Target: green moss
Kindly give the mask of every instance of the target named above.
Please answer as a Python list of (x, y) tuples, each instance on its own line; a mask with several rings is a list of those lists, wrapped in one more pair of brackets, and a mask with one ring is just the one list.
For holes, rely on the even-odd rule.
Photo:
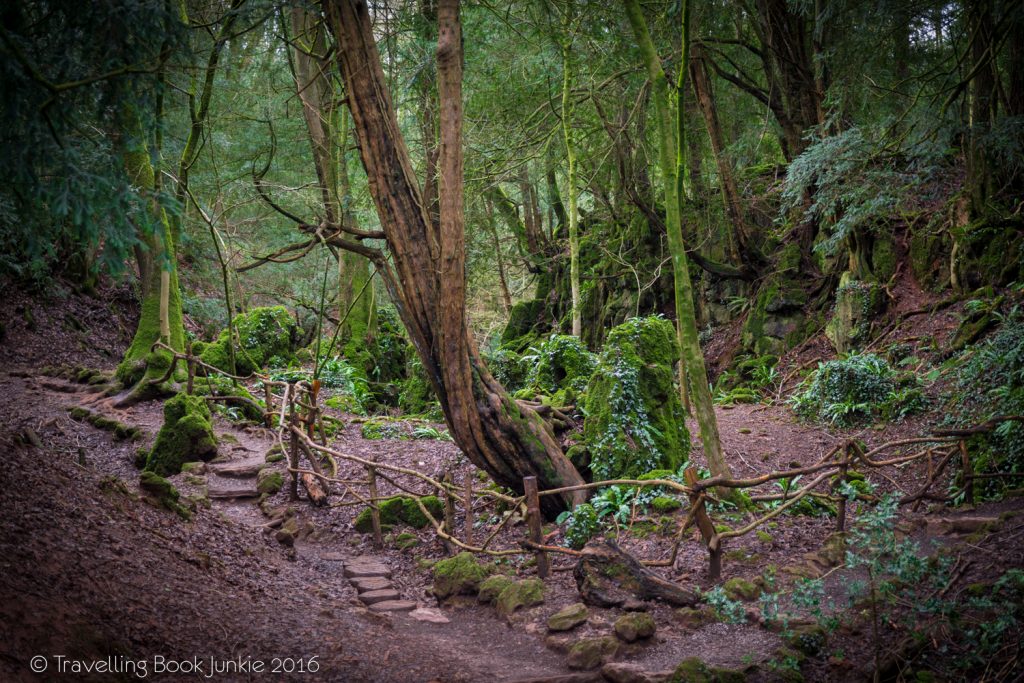
[(699, 657), (688, 657), (681, 661), (677, 666), (672, 675), (668, 680), (668, 683), (716, 683), (715, 679), (709, 667)]
[[(299, 336), (299, 329), (284, 306), (258, 307), (236, 316), (233, 322), (239, 345), (235, 348), (236, 374), (246, 375), (263, 368), (270, 359), (275, 356), (286, 359), (291, 357)], [(224, 329), (215, 342), (209, 344), (203, 351), (201, 358), (205, 363), (224, 371), (230, 371), (229, 329)]]
[(478, 592), (480, 584), (487, 578), (490, 573), (489, 568), (479, 563), (472, 554), (467, 552), (463, 552), (453, 557), (439, 562), (433, 568), (434, 583), (433, 588), (434, 595), (440, 599), (455, 595), (464, 594), (471, 595)]
[(520, 581), (514, 582), (504, 588), (498, 596), (495, 603), (498, 613), (507, 617), (520, 608), (534, 606), (544, 602), (544, 582), (539, 579), (525, 579)]
[(186, 520), (191, 518), (191, 512), (179, 503), (179, 492), (168, 480), (150, 471), (143, 471), (140, 476), (140, 488), (147, 496), (151, 500), (160, 506), (177, 514)]
[(486, 603), (493, 603), (497, 600), (499, 595), (509, 586), (515, 582), (513, 578), (500, 574), (496, 574), (485, 579), (480, 585), (478, 593), (478, 601)]
[(610, 331), (598, 365), (587, 388), (584, 439), (591, 457), (590, 468), (595, 478), (606, 479), (637, 476), (656, 468), (676, 470), (687, 460), (690, 444), (681, 404), (673, 382), (673, 367), (676, 357), (675, 333), (671, 322), (659, 317), (634, 318)]
[(414, 534), (408, 532), (404, 532), (397, 535), (394, 540), (395, 547), (401, 550), (410, 549), (419, 545), (419, 538)]
[(440, 416), (440, 407), (426, 370), (416, 354), (410, 354), (406, 369), (406, 378), (402, 384), (399, 395), (398, 403), (402, 411), (407, 414), (435, 416)]
[[(403, 506), (401, 514), (401, 520), (410, 526), (418, 529), (428, 526), (430, 522), (414, 499), (410, 498), (402, 498)], [(444, 506), (440, 499), (436, 496), (430, 496), (421, 497), (421, 502), (435, 520), (442, 519), (444, 512)]]
[(651, 501), (650, 506), (653, 510), (659, 513), (669, 513), (679, 509), (682, 507), (682, 502), (675, 498), (666, 496), (658, 496)]
[(280, 491), (284, 484), (284, 478), (281, 472), (269, 469), (262, 469), (257, 476), (257, 491), (261, 494), (266, 494), (271, 495)]
[(210, 420), (210, 410), (203, 398), (179, 393), (164, 404), (164, 423), (157, 435), (156, 441), (146, 460), (145, 469), (162, 476), (177, 474), (184, 463), (197, 460), (209, 461), (217, 454), (217, 444)]
[(620, 648), (620, 643), (613, 635), (594, 638), (585, 638), (578, 641), (571, 646), (567, 654), (567, 664), (571, 669), (588, 670), (596, 668), (608, 659), (613, 658)]
[[(525, 357), (528, 361), (532, 361), (532, 367), (527, 381), (536, 393), (551, 396), (567, 390), (574, 392), (584, 391), (596, 365), (596, 356), (590, 353), (579, 339), (573, 336), (553, 334), (528, 353)], [(564, 405), (567, 400), (563, 392), (563, 398), (557, 403)]]
[(509, 313), (509, 319), (501, 337), (501, 345), (510, 350), (517, 353), (523, 353), (531, 344), (532, 338), (538, 334), (539, 329), (542, 325), (541, 318), (545, 309), (545, 301), (541, 299), (533, 299), (515, 303)]
[[(422, 528), (429, 525), (429, 521), (412, 498), (405, 496), (394, 496), (377, 502), (380, 512), (381, 524), (393, 526), (401, 524), (405, 524), (414, 528)], [(358, 514), (354, 523), (355, 529), (361, 533), (372, 533), (372, 512), (368, 506)], [(421, 499), (424, 505), (436, 520), (440, 519), (443, 515), (443, 503), (435, 496), (426, 496)]]
[(546, 623), (550, 631), (565, 631), (570, 630), (586, 622), (589, 612), (586, 606), (582, 603), (575, 603), (560, 610), (551, 616)]
[(626, 642), (633, 642), (637, 640), (649, 638), (654, 635), (656, 628), (656, 624), (652, 616), (646, 612), (630, 612), (617, 619), (614, 624), (614, 630), (617, 635)]
[(725, 582), (722, 587), (725, 593), (730, 599), (735, 600), (752, 601), (758, 598), (762, 592), (761, 588), (751, 582), (739, 577), (735, 577)]

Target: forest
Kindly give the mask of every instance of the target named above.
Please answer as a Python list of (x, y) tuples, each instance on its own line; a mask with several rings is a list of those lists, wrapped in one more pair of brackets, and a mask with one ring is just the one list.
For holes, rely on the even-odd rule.
[(1024, 1), (1010, 0), (10, 0), (0, 13), (0, 451), (0, 679), (14, 681), (256, 680), (589, 683), (727, 683), (737, 681), (1021, 681), (1024, 667)]

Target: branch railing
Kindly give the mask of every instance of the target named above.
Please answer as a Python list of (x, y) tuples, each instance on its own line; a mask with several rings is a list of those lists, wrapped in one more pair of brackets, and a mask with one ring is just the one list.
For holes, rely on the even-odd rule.
[[(674, 566), (687, 531), (695, 524), (708, 554), (708, 575), (714, 581), (721, 575), (724, 542), (750, 534), (810, 496), (836, 504), (836, 531), (845, 532), (850, 499), (872, 502), (878, 499), (871, 494), (842, 492), (842, 485), (868, 472), (925, 461), (924, 481), (909, 491), (891, 478), (885, 477), (902, 493), (898, 504), (919, 507), (924, 501), (949, 502), (952, 497), (932, 491), (952, 462), (959, 461), (959, 482), (966, 503), (974, 504), (976, 482), (996, 475), (975, 472), (967, 443), (969, 438), (992, 431), (1004, 421), (1024, 421), (1024, 416), (1012, 415), (999, 416), (966, 429), (936, 431), (934, 435), (891, 441), (866, 450), (860, 442), (847, 439), (810, 465), (745, 478), (711, 477), (700, 480), (696, 468), (685, 469), (683, 483), (674, 479), (615, 479), (539, 491), (536, 477), (524, 477), (522, 496), (513, 496), (489, 489), (474, 489), (471, 474), (459, 486), (449, 473), (439, 479), (413, 469), (362, 457), (329, 446), (317, 380), (274, 380), (258, 373), (246, 378), (233, 376), (188, 353), (180, 353), (159, 342), (153, 346), (171, 352), (172, 364), (159, 384), (171, 378), (179, 361), (188, 364), (187, 392), (191, 393), (197, 368), (241, 381), (256, 379), (263, 384), (264, 407), (241, 397), (259, 408), (267, 428), (273, 430), (277, 448), (287, 455), (291, 500), (298, 500), (300, 483), (313, 504), (337, 507), (360, 505), (370, 508), (374, 546), (381, 548), (384, 542), (380, 503), (392, 497), (380, 494), (379, 481), (384, 481), (415, 503), (438, 537), (452, 552), (456, 549), (495, 556), (535, 554), (539, 576), (544, 579), (552, 569), (548, 554), (580, 555), (579, 551), (543, 542), (540, 497), (620, 485), (642, 488), (656, 487), (686, 496), (690, 507), (675, 533), (668, 558), (639, 560), (647, 566)], [(721, 530), (712, 518), (708, 503), (717, 502), (715, 492), (723, 489), (752, 490), (773, 482), (792, 481), (800, 477), (812, 477), (806, 484), (777, 493), (755, 493), (747, 497), (752, 501), (773, 503), (772, 507), (740, 527)], [(501, 502), (511, 511), (479, 543), (474, 540), (473, 520), (480, 505), (476, 499)], [(517, 548), (493, 548), (498, 536), (516, 519), (524, 519), (528, 532)], [(365, 480), (340, 477), (338, 462), (350, 462), (365, 470)], [(429, 494), (444, 500), (444, 513), (439, 520), (422, 501)], [(454, 522), (459, 507), (464, 515), (463, 536), (457, 537)], [(1024, 476), (1024, 473), (1001, 473), (997, 476)], [(225, 399), (215, 395), (205, 397), (212, 402)], [(888, 458), (879, 457), (893, 451), (900, 451)]]

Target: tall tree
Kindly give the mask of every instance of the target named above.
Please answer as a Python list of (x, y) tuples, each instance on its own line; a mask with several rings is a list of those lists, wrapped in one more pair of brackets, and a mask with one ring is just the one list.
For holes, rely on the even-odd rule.
[[(582, 478), (559, 447), (550, 426), (533, 410), (514, 401), (488, 371), (469, 331), (465, 315), (464, 231), (462, 204), (462, 104), (461, 100), (462, 40), (457, 0), (444, 0), (438, 4), (438, 40), (437, 55), (441, 142), (439, 155), (440, 219), (436, 227), (429, 217), (420, 184), (415, 176), (408, 150), (399, 128), (377, 48), (368, 6), (363, 0), (331, 0), (325, 4), (330, 28), (337, 39), (336, 52), (352, 115), (360, 153), (392, 260), (381, 252), (359, 245), (359, 249), (374, 261), (420, 357), (441, 404), (452, 436), (473, 463), (488, 472), (498, 483), (522, 491), (522, 476), (536, 475), (545, 489), (582, 483)], [(578, 491), (558, 498), (544, 497), (544, 509), (551, 514), (585, 497)]]
[[(701, 435), (705, 456), (712, 474), (716, 476), (732, 476), (722, 451), (717, 422), (709, 389), (707, 373), (699, 341), (693, 299), (693, 291), (682, 233), (679, 195), (676, 132), (680, 124), (673, 120), (669, 84), (646, 24), (638, 0), (624, 0), (625, 9), (646, 67), (651, 84), (659, 131), (659, 156), (664, 185), (666, 214), (666, 227), (673, 266), (675, 303), (677, 322), (677, 344), (689, 377), (693, 404)], [(683, 63), (680, 68), (685, 71), (690, 38), (684, 29), (682, 40)], [(683, 28), (688, 27), (688, 2), (682, 0)]]
[(564, 10), (561, 22), (560, 48), (562, 64), (562, 102), (561, 123), (566, 152), (567, 168), (568, 216), (568, 234), (570, 258), (571, 324), (572, 336), (580, 337), (582, 333), (582, 315), (580, 299), (580, 276), (579, 253), (580, 246), (577, 176), (577, 155), (575, 137), (575, 125), (573, 121), (574, 102), (573, 97), (573, 62), (572, 55), (573, 35), (572, 6), (568, 5)]

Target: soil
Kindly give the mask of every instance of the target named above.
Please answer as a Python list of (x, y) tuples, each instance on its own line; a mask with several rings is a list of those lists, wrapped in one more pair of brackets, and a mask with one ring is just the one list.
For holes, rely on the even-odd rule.
[[(113, 288), (97, 299), (69, 294), (41, 306), (25, 293), (12, 293), (0, 306), (6, 325), (0, 351), (0, 447), (6, 455), (0, 474), (0, 680), (140, 680), (138, 674), (55, 674), (56, 654), (91, 662), (102, 658), (124, 672), (131, 662), (147, 661), (153, 680), (204, 680), (213, 660), (249, 670), (259, 661), (265, 671), (218, 673), (213, 680), (396, 681), (508, 681), (570, 674), (563, 651), (547, 640), (546, 618), (578, 599), (571, 556), (554, 556), (543, 603), (505, 618), (470, 597), (439, 606), (431, 593), (431, 564), (453, 553), (430, 530), (390, 529), (380, 550), (352, 525), (362, 506), (353, 492), (337, 486), (327, 508), (290, 500), (287, 485), (260, 505), (255, 498), (204, 500), (203, 492), (255, 483), (211, 471), (219, 467), (262, 463), (276, 441), (269, 429), (216, 418), (221, 460), (201, 477), (183, 474), (170, 478), (184, 498), (196, 501), (191, 521), (151, 504), (139, 489), (135, 450), (150, 445), (163, 420), (158, 400), (117, 411), (95, 388), (46, 375), (39, 368), (72, 364), (111, 370), (129, 339), (131, 313), (110, 313), (131, 300), (128, 290)], [(784, 402), (718, 408), (723, 445), (739, 477), (813, 463), (848, 438), (872, 445), (929, 432), (937, 420), (933, 413), (879, 428), (840, 431), (798, 422)], [(687, 656), (698, 656), (711, 665), (739, 669), (760, 665), (750, 680), (778, 679), (782, 636), (763, 623), (755, 604), (746, 604), (746, 623), (695, 623), (668, 605), (645, 603), (658, 628), (652, 640), (627, 646), (616, 659), (652, 672), (671, 670)], [(950, 594), (1024, 564), (1024, 498), (957, 511), (941, 507), (902, 512), (898, 528), (925, 548), (941, 543), (956, 560)], [(727, 541), (722, 579), (773, 580), (779, 588), (791, 587), (834, 532), (834, 516), (781, 515), (762, 533)], [(344, 424), (330, 444), (341, 452), (463, 482), (469, 477), (477, 491), (488, 485), (450, 441), (412, 436), (423, 423), (394, 420), (401, 437), (370, 441), (361, 437), (362, 418), (330, 412)], [(421, 622), (406, 612), (377, 613), (367, 609), (341, 571), (347, 559), (372, 556), (386, 564), (401, 598), (441, 612), (448, 623)], [(873, 651), (862, 622), (855, 621), (831, 637), (826, 652), (803, 665), (807, 680), (860, 680), (871, 675)], [(645, 560), (668, 557), (683, 509), (670, 520), (634, 516), (632, 533), (618, 534), (623, 549)], [(711, 590), (707, 552), (695, 531), (684, 538), (675, 566), (652, 570), (685, 586)], [(926, 347), (925, 337), (942, 340), (956, 320), (954, 308), (936, 314), (913, 316), (891, 337)], [(827, 343), (816, 339), (782, 360), (780, 397), (800, 379), (801, 372), (828, 355)], [(80, 405), (144, 430), (141, 442), (119, 441), (112, 434), (71, 418), (67, 408)], [(881, 490), (912, 490), (926, 480), (923, 466), (885, 469), (875, 481)], [(590, 618), (571, 637), (607, 635), (623, 609), (590, 609)], [(480, 497), (473, 509), (478, 543), (508, 512)], [(298, 537), (281, 544), (267, 522), (289, 506), (300, 522)], [(205, 668), (198, 674), (153, 676), (154, 659), (199, 660)], [(1005, 523), (982, 534), (953, 533), (955, 518), (997, 517)], [(530, 555), (496, 558), (497, 569), (523, 577), (536, 576)], [(839, 603), (855, 573), (826, 571), (826, 596)], [(526, 526), (518, 518), (495, 537), (493, 548), (517, 548)], [(409, 490), (432, 494), (410, 476), (380, 482), (383, 495)], [(341, 458), (338, 479), (364, 480), (362, 465)], [(30, 658), (48, 656), (51, 668), (41, 679), (28, 671)], [(740, 526), (746, 515), (714, 510), (715, 521)], [(414, 547), (398, 549), (398, 533), (416, 534)], [(561, 543), (558, 526), (544, 527), (548, 544)], [(455, 536), (465, 538), (462, 504), (458, 504)], [(694, 435), (693, 464), (701, 464), (699, 441)], [(273, 665), (292, 669), (270, 674)]]

